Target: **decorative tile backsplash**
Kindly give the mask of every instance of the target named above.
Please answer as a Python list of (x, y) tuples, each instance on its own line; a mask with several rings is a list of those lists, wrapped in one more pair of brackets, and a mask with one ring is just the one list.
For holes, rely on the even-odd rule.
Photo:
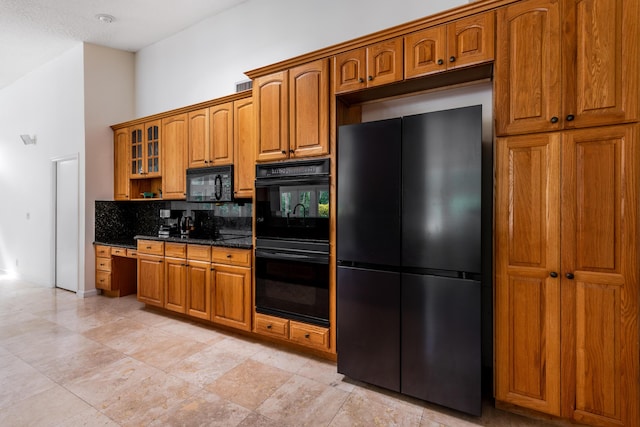
[[(196, 234), (203, 238), (212, 239), (221, 234), (239, 234), (250, 235), (252, 223), (252, 203), (225, 203), (221, 204), (199, 203), (190, 203), (182, 201), (95, 201), (95, 238), (96, 242), (130, 244), (134, 244), (133, 236), (140, 235), (157, 236), (161, 225), (168, 221), (176, 222), (183, 216), (190, 216), (196, 229)], [(171, 213), (171, 219), (166, 220), (160, 217), (160, 209), (169, 209)]]

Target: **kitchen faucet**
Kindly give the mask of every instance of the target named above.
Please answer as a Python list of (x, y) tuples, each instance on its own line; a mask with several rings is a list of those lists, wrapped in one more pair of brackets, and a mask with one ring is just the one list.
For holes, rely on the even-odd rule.
[(296, 210), (299, 206), (302, 207), (303, 218), (306, 218), (306, 210), (305, 206), (301, 203), (299, 203), (295, 205), (292, 212), (295, 217), (296, 211)]

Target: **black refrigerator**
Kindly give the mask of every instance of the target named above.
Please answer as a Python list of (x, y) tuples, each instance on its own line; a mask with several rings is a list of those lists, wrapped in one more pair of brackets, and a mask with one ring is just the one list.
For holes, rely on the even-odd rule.
[(338, 371), (346, 376), (475, 415), (481, 414), (481, 184), (482, 106), (462, 108), (339, 127), (337, 162), (337, 341)]

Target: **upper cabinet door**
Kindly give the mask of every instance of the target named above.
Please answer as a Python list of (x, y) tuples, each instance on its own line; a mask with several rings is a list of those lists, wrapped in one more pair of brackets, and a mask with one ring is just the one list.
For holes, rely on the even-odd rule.
[(157, 177), (161, 176), (161, 157), (160, 134), (161, 120), (156, 120), (152, 122), (144, 124), (143, 141), (144, 139), (144, 148), (145, 152), (143, 153), (144, 161), (144, 172), (141, 174), (147, 177)]
[(235, 198), (252, 198), (254, 191), (255, 169), (255, 120), (254, 107), (252, 98), (247, 98), (234, 101), (234, 194)]
[(584, 127), (627, 122), (638, 118), (638, 100), (640, 96), (638, 81), (640, 64), (639, 38), (640, 4), (636, 1), (610, 0), (565, 0), (565, 12), (568, 31), (562, 45), (565, 49), (563, 68), (567, 71), (564, 82), (565, 100), (564, 127)]
[(122, 129), (119, 129), (114, 132), (114, 200), (129, 200), (129, 171), (128, 167), (129, 163), (129, 150), (130, 146), (129, 141), (129, 128)]
[(282, 71), (267, 76), (259, 77), (254, 80), (253, 97), (255, 103), (257, 122), (257, 161), (269, 161), (285, 159), (288, 157), (289, 140), (288, 113), (288, 84), (287, 71)]
[(334, 90), (335, 94), (338, 94), (366, 88), (367, 83), (365, 79), (366, 69), (366, 49), (362, 48), (336, 55), (333, 59), (333, 68)]
[(493, 60), (494, 56), (495, 32), (495, 15), (493, 11), (459, 20), (447, 25), (447, 55), (448, 69), (455, 68), (477, 64)]
[(405, 37), (404, 42), (404, 49), (405, 53), (404, 58), (405, 63), (404, 68), (405, 78), (410, 78), (422, 76), (446, 70), (447, 66), (446, 33), (446, 26), (442, 25), (414, 33)]
[(562, 125), (561, 68), (561, 19), (559, 2), (555, 0), (528, 0), (498, 10), (497, 48), (495, 66), (495, 97), (496, 131), (498, 135), (527, 133), (560, 129)]
[(162, 119), (163, 149), (162, 158), (163, 162), (162, 199), (185, 199), (186, 195), (186, 175), (185, 171), (187, 166), (188, 120), (188, 114), (182, 114)]
[(395, 82), (403, 80), (403, 37), (394, 39), (378, 43), (367, 47), (367, 87), (371, 87)]
[(214, 106), (209, 109), (210, 123), (210, 161), (214, 166), (223, 165), (228, 165), (233, 163), (233, 102), (226, 103)]
[(189, 112), (188, 115), (189, 128), (188, 149), (188, 164), (189, 168), (195, 168), (208, 166), (209, 160), (209, 110), (206, 108)]
[(329, 86), (328, 59), (322, 59), (290, 69), (289, 74), (290, 145), (289, 150), (290, 157), (298, 157), (322, 155), (329, 153)]

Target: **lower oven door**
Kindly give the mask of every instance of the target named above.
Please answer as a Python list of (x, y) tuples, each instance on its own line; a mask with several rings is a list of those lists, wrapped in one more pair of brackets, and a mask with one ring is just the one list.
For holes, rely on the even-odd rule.
[(264, 249), (256, 248), (256, 312), (305, 322), (325, 327), (329, 327), (329, 273), (328, 254), (311, 254), (294, 251)]

